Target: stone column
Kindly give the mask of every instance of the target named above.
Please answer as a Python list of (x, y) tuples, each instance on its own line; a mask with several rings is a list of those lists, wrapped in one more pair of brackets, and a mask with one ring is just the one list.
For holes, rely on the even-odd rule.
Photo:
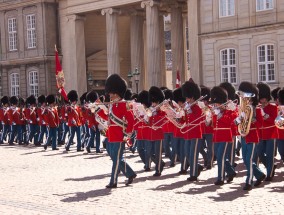
[(201, 42), (198, 35), (199, 35), (200, 31), (199, 22), (200, 17), (199, 10), (199, 0), (187, 0), (188, 12), (188, 25), (189, 27), (188, 32), (189, 42), (190, 62), (190, 75), (192, 79), (193, 79), (195, 83), (200, 84), (202, 81), (202, 69), (201, 65), (202, 61), (201, 50)]
[[(131, 35), (130, 34), (131, 44), (131, 71), (133, 72), (137, 67), (139, 71), (139, 73), (140, 71), (138, 93), (142, 88), (143, 90), (144, 83), (145, 71), (143, 63), (144, 61), (144, 52), (143, 48), (144, 48), (143, 34), (144, 18), (144, 14), (140, 14), (137, 12), (131, 15), (130, 31)], [(135, 77), (134, 77), (132, 81), (132, 88), (134, 92), (136, 92)]]
[(183, 18), (182, 11), (182, 5), (177, 3), (171, 6), (171, 38), (172, 58), (172, 80), (173, 88), (175, 88), (177, 72), (178, 69), (180, 74), (181, 83), (184, 83), (185, 79), (185, 58), (184, 53), (185, 49), (184, 44)]
[(106, 8), (108, 9), (103, 9), (101, 12), (102, 15), (106, 15), (106, 23), (107, 43), (107, 55), (108, 71), (108, 75), (115, 74), (120, 74), (120, 61), (119, 50), (118, 35), (117, 18), (120, 11), (112, 8)]
[(81, 95), (87, 91), (86, 65), (85, 46), (85, 42), (84, 27), (85, 17), (76, 15), (72, 15), (66, 16), (63, 15), (60, 19), (60, 23), (62, 28), (61, 31), (61, 39), (63, 59), (63, 68), (65, 76), (65, 87), (67, 92), (73, 89), (78, 91), (78, 94)]
[(162, 84), (161, 63), (160, 31), (159, 20), (159, 7), (158, 9), (159, 4), (157, 1), (151, 0), (149, 1), (142, 1), (141, 6), (142, 8), (146, 8), (146, 38), (147, 42), (146, 47), (147, 52), (146, 54), (147, 58), (146, 63), (148, 82), (147, 80), (148, 88), (154, 85), (160, 87), (161, 87)]
[(160, 34), (160, 40), (161, 58), (161, 86), (166, 86), (167, 82), (166, 84), (166, 62), (165, 45), (165, 39), (164, 18), (164, 14), (160, 14), (159, 18)]

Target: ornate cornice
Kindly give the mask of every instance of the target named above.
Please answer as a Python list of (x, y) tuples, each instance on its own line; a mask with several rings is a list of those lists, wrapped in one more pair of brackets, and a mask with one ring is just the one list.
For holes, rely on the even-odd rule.
[(156, 0), (149, 0), (145, 1), (142, 1), (141, 3), (141, 7), (144, 8), (147, 6), (153, 7), (154, 6), (160, 6), (161, 4), (161, 2)]

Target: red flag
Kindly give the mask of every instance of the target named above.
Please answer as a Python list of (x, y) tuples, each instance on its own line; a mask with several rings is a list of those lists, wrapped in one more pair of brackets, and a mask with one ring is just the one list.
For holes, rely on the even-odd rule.
[(60, 62), (57, 49), (55, 45), (55, 53), (56, 69), (56, 78), (57, 86), (59, 93), (63, 96), (64, 100), (68, 101), (67, 95), (65, 90), (64, 88), (65, 80), (64, 75)]
[(177, 69), (176, 83), (176, 88), (179, 88), (181, 84), (180, 79), (179, 69), (178, 71)]

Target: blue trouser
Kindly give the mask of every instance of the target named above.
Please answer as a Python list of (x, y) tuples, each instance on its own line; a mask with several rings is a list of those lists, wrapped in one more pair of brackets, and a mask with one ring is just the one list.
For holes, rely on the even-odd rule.
[(14, 139), (17, 133), (19, 144), (22, 144), (22, 125), (12, 125), (11, 137), (10, 138), (9, 144), (12, 144), (14, 141)]
[[(83, 148), (86, 144), (87, 145), (89, 137), (89, 129), (87, 125), (85, 124), (81, 126), (81, 138), (82, 146)], [(93, 144), (92, 145), (93, 147)]]
[(81, 130), (80, 126), (70, 126), (70, 136), (68, 141), (65, 147), (68, 151), (70, 147), (70, 146), (73, 141), (73, 139), (75, 135), (76, 132), (77, 142), (77, 150), (81, 150)]
[(229, 142), (217, 142), (219, 143), (214, 143), (216, 158), (217, 156), (218, 174), (218, 180), (223, 181), (224, 181), (225, 177), (225, 172), (229, 175), (233, 175), (236, 173), (228, 160), (226, 160), (225, 154), (226, 156), (226, 151), (228, 143)]
[[(151, 141), (147, 140), (145, 142), (145, 168), (150, 168), (151, 164), (151, 159), (156, 164), (155, 167), (156, 173), (161, 173), (163, 169), (162, 168), (162, 162), (163, 164), (162, 157), (162, 140)], [(154, 152), (155, 156), (153, 156), (153, 149), (154, 147)]]
[(189, 166), (189, 160), (187, 158), (185, 148), (185, 140), (182, 138), (178, 138), (178, 141), (177, 148), (179, 152), (180, 153), (178, 153), (181, 165), (181, 171), (187, 170)]
[(233, 168), (234, 168), (235, 156), (235, 149), (236, 139), (234, 135), (232, 142), (229, 142), (227, 146), (226, 155), (226, 159), (228, 159), (228, 160)]
[(171, 143), (172, 147), (171, 155), (170, 160), (171, 160), (171, 164), (175, 164), (177, 160), (178, 157), (181, 161), (180, 155), (178, 150), (180, 147), (180, 145), (183, 140), (184, 143), (184, 139), (183, 138), (173, 137), (173, 139)]
[(43, 142), (44, 133), (47, 137), (47, 129), (46, 125), (41, 125), (40, 128), (40, 133), (38, 137), (38, 142), (41, 143)]
[(145, 164), (145, 140), (136, 140), (136, 145), (138, 153), (143, 163)]
[(185, 152), (186, 158), (189, 162), (190, 168), (190, 176), (198, 177), (198, 169), (202, 168), (201, 167), (198, 163), (198, 157), (199, 153), (202, 143), (201, 139), (192, 139), (190, 140), (185, 140), (184, 150)]
[(44, 145), (47, 146), (50, 141), (52, 141), (52, 149), (56, 149), (57, 145), (56, 143), (57, 141), (57, 131), (58, 131), (57, 127), (47, 127), (47, 138)]
[(63, 122), (60, 122), (57, 130), (58, 131), (57, 134), (57, 143), (60, 144), (61, 144), (62, 137), (63, 133)]
[(284, 161), (284, 139), (277, 139), (277, 143), (278, 151), (280, 155), (282, 160)]
[(247, 184), (252, 185), (253, 181), (253, 176), (257, 177), (256, 178), (256, 179), (260, 179), (263, 175), (262, 171), (260, 170), (254, 161), (257, 159), (255, 159), (256, 153), (256, 143), (246, 143), (244, 137), (241, 137), (242, 151), (242, 155), (244, 163), (247, 169), (246, 185)]
[(214, 156), (214, 146), (212, 142), (213, 136), (213, 134), (203, 134), (203, 136), (202, 141), (206, 141), (207, 149), (207, 166), (213, 167), (211, 166), (213, 166)]
[(276, 145), (276, 140), (274, 139), (271, 139), (267, 140), (261, 140), (257, 146), (257, 154), (261, 162), (263, 163), (267, 170), (267, 175), (268, 177), (272, 177), (273, 173), (274, 161), (274, 156)]
[(27, 129), (28, 131), (26, 124), (22, 125), (22, 140), (25, 144), (27, 141), (27, 136), (28, 132)]
[(66, 136), (69, 131), (69, 128), (66, 122), (63, 122), (62, 126), (63, 134), (62, 132), (61, 142), (64, 143), (65, 143)]
[(31, 124), (29, 125), (30, 129), (29, 129), (30, 131), (28, 135), (28, 141), (32, 141), (33, 138), (34, 140), (34, 144), (37, 145), (38, 143), (39, 130), (39, 126), (36, 124)]
[(172, 144), (173, 138), (173, 133), (164, 133), (163, 146), (164, 151), (165, 155), (169, 157), (171, 156), (171, 152), (170, 145)]
[(109, 154), (113, 163), (112, 168), (110, 184), (117, 184), (118, 174), (119, 174), (121, 170), (122, 172), (127, 178), (131, 177), (135, 175), (135, 173), (128, 164), (124, 161), (123, 154), (125, 148), (125, 144), (121, 142), (113, 142), (111, 143), (107, 143), (108, 149)]
[(7, 134), (10, 130), (11, 126), (8, 124), (4, 124), (3, 127), (3, 129), (1, 133), (0, 139), (0, 143), (3, 143), (4, 139), (6, 140)]

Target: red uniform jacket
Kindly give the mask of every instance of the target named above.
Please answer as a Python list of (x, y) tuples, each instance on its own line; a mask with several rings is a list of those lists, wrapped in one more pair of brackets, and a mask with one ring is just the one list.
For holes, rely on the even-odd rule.
[(222, 114), (221, 112), (221, 117), (218, 119), (217, 115), (214, 114), (212, 118), (213, 132), (213, 143), (224, 142), (232, 142), (232, 132), (231, 127), (234, 119), (233, 116), (229, 110), (223, 110)]
[(51, 108), (52, 107), (47, 107), (43, 115), (45, 121), (49, 127), (54, 128), (59, 126), (59, 118), (57, 110), (55, 107)]
[(21, 109), (17, 107), (13, 107), (13, 105), (9, 110), (9, 119), (13, 126), (14, 125), (23, 125), (24, 123), (24, 115)]
[[(265, 116), (260, 118), (260, 124), (261, 122), (259, 130), (260, 139), (263, 140), (276, 139), (277, 137), (277, 130), (274, 122), (276, 117), (277, 117), (278, 112), (277, 111), (277, 106), (274, 104), (269, 104), (263, 108), (264, 113), (267, 114), (268, 117)], [(256, 110), (261, 114), (261, 109)]]
[[(107, 130), (107, 134), (108, 142), (122, 142), (124, 138), (125, 133), (130, 135), (133, 131), (134, 121), (134, 117), (131, 111), (129, 111), (127, 103), (122, 101), (123, 102), (118, 102), (110, 105), (109, 109), (109, 113), (107, 114), (102, 110), (98, 111), (97, 114), (102, 118), (108, 121), (109, 122), (109, 126)], [(121, 126), (117, 125), (114, 121), (115, 120), (116, 121), (120, 120), (125, 122), (125, 124)], [(116, 120), (112, 117), (115, 117), (119, 120)], [(123, 130), (123, 126), (125, 126), (125, 130)]]
[(37, 112), (38, 120), (37, 118), (38, 124), (41, 125), (39, 126), (46, 125), (46, 123), (44, 119), (43, 114), (45, 111), (45, 107), (39, 107), (41, 108), (37, 108)]
[(166, 120), (166, 115), (165, 112), (161, 111), (162, 110), (158, 110), (153, 113), (153, 115), (149, 118), (148, 125), (145, 129), (147, 129), (143, 132), (148, 132), (148, 128), (149, 129), (149, 133), (148, 140), (152, 141), (163, 140), (164, 138), (164, 134), (162, 126), (167, 119)]
[(81, 126), (82, 124), (82, 115), (81, 108), (79, 106), (75, 105), (72, 105), (67, 107), (68, 121), (68, 126)]
[[(238, 128), (236, 124), (234, 123), (232, 123), (232, 128), (231, 126), (232, 131), (232, 135), (235, 136), (239, 135)], [(237, 107), (236, 110), (232, 111), (231, 110), (233, 117), (234, 120), (238, 115), (239, 111)]]
[[(174, 138), (183, 138), (184, 136), (185, 135), (181, 132), (181, 128), (179, 128), (175, 126), (174, 127), (173, 131), (174, 130), (173, 134)], [(186, 121), (185, 122), (186, 117), (184, 115), (182, 118), (178, 119), (178, 123), (180, 124), (184, 124)]]
[(29, 107), (31, 108), (27, 108), (25, 112), (26, 112), (26, 120), (27, 120), (29, 124), (33, 124), (36, 125), (37, 123), (37, 111), (36, 107)]
[(202, 118), (202, 109), (196, 104), (195, 104), (191, 106), (191, 113), (186, 113), (186, 117), (185, 118), (187, 126), (183, 127), (181, 131), (184, 135), (184, 139), (187, 140), (194, 139), (198, 139), (202, 138), (202, 130), (201, 126)]
[[(213, 133), (213, 129), (212, 125), (206, 125), (205, 121), (206, 117), (205, 115), (202, 119), (201, 125), (202, 129), (202, 134), (212, 134)], [(211, 108), (211, 106), (208, 106), (208, 108)], [(208, 111), (210, 111), (209, 109)]]
[(88, 128), (92, 128), (94, 129), (97, 124), (98, 126), (98, 124), (95, 118), (95, 113), (92, 113), (90, 109), (87, 109), (85, 114), (86, 116), (86, 122), (88, 126)]
[(0, 109), (0, 112), (1, 122), (6, 125), (11, 125), (9, 119), (9, 107), (4, 107)]

